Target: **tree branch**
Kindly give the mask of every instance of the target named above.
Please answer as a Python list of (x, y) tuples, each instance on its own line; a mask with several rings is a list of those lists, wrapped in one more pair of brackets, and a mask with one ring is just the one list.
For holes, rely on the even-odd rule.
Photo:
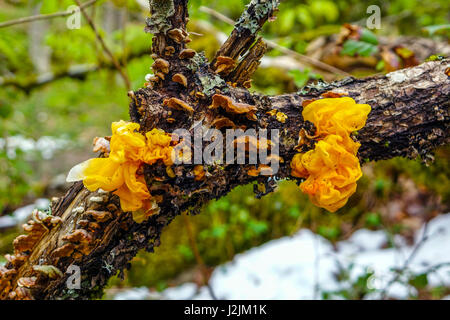
[[(284, 54), (291, 56), (297, 59), (322, 70), (323, 70), (340, 75), (350, 76), (350, 74), (342, 70), (321, 61), (299, 53), (295, 51), (280, 45), (273, 41), (267, 39), (263, 39), (269, 48), (273, 49), (277, 49)], [(202, 6), (200, 10), (209, 14), (210, 14), (220, 20), (229, 24), (234, 24), (234, 21), (222, 14), (208, 7)]]
[(120, 74), (124, 81), (127, 91), (131, 90), (131, 85), (130, 81), (126, 72), (121, 66), (108, 47), (99, 33), (95, 25), (90, 16), (86, 13), (84, 9), (81, 5), (79, 0), (74, 0), (79, 7), (81, 12), (94, 32), (98, 41), (99, 41), (101, 45), (103, 50), (108, 56), (111, 60), (116, 69), (118, 70)]
[[(25, 79), (10, 77), (0, 77), (0, 87), (8, 87), (6, 86), (14, 87), (27, 93), (29, 93), (36, 89), (61, 79), (68, 78), (83, 80), (91, 73), (104, 69), (113, 70), (117, 70), (114, 64), (109, 61), (103, 61), (99, 64), (87, 64), (73, 65), (64, 70), (47, 73), (40, 75), (30, 75)], [(118, 60), (126, 61), (128, 62), (149, 54), (149, 50), (145, 49), (134, 53), (126, 54), (119, 56)]]
[[(16, 262), (8, 264), (0, 278), (1, 298), (8, 298), (8, 294), (17, 289), (17, 280), (37, 273), (32, 270), (33, 265), (53, 265), (63, 272), (72, 264), (81, 266), (82, 290), (70, 291), (65, 284), (68, 274), (56, 279), (50, 279), (38, 274), (37, 284), (26, 294), (38, 299), (75, 298), (90, 298), (98, 294), (109, 278), (118, 271), (129, 267), (129, 262), (142, 247), (150, 251), (159, 244), (162, 230), (176, 216), (185, 211), (195, 214), (206, 201), (226, 195), (235, 186), (256, 182), (265, 184), (269, 191), (273, 185), (268, 177), (255, 177), (247, 175), (244, 165), (229, 165), (222, 169), (217, 166), (210, 166), (207, 180), (197, 181), (192, 179), (192, 165), (179, 165), (175, 171), (182, 173), (175, 178), (169, 178), (165, 173), (164, 166), (146, 168), (145, 173), (151, 193), (165, 198), (160, 204), (161, 213), (140, 224), (134, 223), (130, 213), (121, 212), (117, 197), (108, 193), (89, 192), (79, 183), (74, 184), (65, 197), (52, 204), (52, 214), (61, 217), (61, 223), (44, 235), (32, 249), (24, 252), (16, 249), (16, 256), (25, 255), (23, 264)], [(291, 178), (289, 166), (303, 121), (301, 116), (302, 104), (305, 100), (317, 98), (325, 92), (346, 93), (360, 103), (368, 103), (373, 107), (367, 123), (357, 136), (361, 144), (360, 158), (372, 160), (387, 159), (397, 156), (414, 157), (420, 155), (426, 159), (435, 147), (449, 143), (450, 116), (449, 111), (450, 81), (446, 72), (449, 60), (428, 62), (417, 67), (398, 71), (382, 76), (363, 79), (348, 79), (319, 87), (306, 87), (303, 92), (277, 96), (251, 95), (244, 89), (229, 88), (228, 95), (234, 99), (257, 106), (258, 121), (253, 123), (246, 119), (233, 118), (237, 125), (245, 124), (254, 128), (281, 129), (280, 148), (280, 157), (284, 160), (276, 176), (280, 179)], [(196, 116), (190, 118), (179, 111), (176, 125), (165, 122), (167, 110), (162, 105), (163, 95), (148, 88), (136, 91), (131, 106), (132, 114), (153, 113), (152, 117), (133, 118), (146, 130), (152, 127), (159, 127), (168, 131), (182, 127), (190, 129), (196, 117), (201, 116), (206, 126), (215, 118), (207, 115), (209, 111), (206, 106), (196, 108)], [(63, 240), (75, 230), (84, 230), (89, 236), (88, 246)], [(286, 123), (282, 124), (265, 113), (273, 108), (289, 115)], [(93, 212), (110, 212), (110, 220), (97, 222)], [(72, 246), (65, 257), (61, 252)], [(158, 184), (151, 182), (156, 178), (160, 180)], [(18, 297), (16, 292), (11, 297)], [(144, 112), (136, 111), (143, 108)]]
[[(69, 16), (73, 14), (73, 11), (61, 11), (63, 12), (58, 12), (49, 14), (45, 14), (30, 16), (4, 22), (0, 23), (0, 28), (6, 27), (19, 24), (28, 23), (34, 21), (51, 19), (59, 17), (64, 17)], [(90, 0), (80, 6), (80, 10), (88, 7), (96, 3), (99, 0)]]
[[(195, 179), (194, 165), (173, 165), (174, 176), (168, 174), (163, 164), (145, 165), (143, 173), (150, 193), (158, 200), (160, 212), (138, 225), (129, 212), (121, 212), (118, 196), (102, 191), (90, 192), (80, 183), (75, 183), (64, 197), (51, 203), (51, 217), (35, 214), (35, 221), (25, 226), (30, 235), (18, 237), (14, 242), (15, 254), (8, 257), (9, 263), (0, 269), (0, 299), (88, 299), (99, 295), (110, 277), (130, 267), (130, 261), (141, 248), (151, 251), (160, 244), (161, 231), (178, 215), (184, 212), (195, 215), (208, 200), (222, 197), (235, 187), (255, 182), (264, 186), (266, 192), (256, 191), (258, 197), (272, 191), (275, 183), (280, 179), (291, 179), (290, 165), (301, 131), (313, 134), (311, 126), (302, 120), (302, 105), (307, 101), (328, 93), (348, 95), (360, 103), (369, 103), (372, 108), (365, 127), (356, 136), (361, 145), (359, 157), (368, 160), (388, 159), (396, 156), (429, 158), (434, 147), (449, 143), (450, 116), (449, 111), (450, 84), (449, 75), (449, 60), (429, 62), (416, 67), (397, 71), (383, 76), (360, 79), (348, 78), (338, 82), (305, 87), (300, 92), (276, 96), (253, 94), (246, 89), (230, 86), (210, 68), (210, 63), (200, 54), (188, 54), (184, 51), (186, 36), (184, 30), (187, 19), (186, 1), (151, 0), (152, 16), (147, 24), (150, 31), (155, 33), (153, 47), (156, 60), (153, 67), (160, 80), (149, 87), (130, 93), (130, 116), (132, 121), (139, 123), (143, 133), (157, 127), (171, 133), (176, 129), (185, 129), (192, 133), (195, 127), (225, 129), (216, 120), (227, 117), (229, 126), (243, 128), (280, 130), (279, 148), (280, 166), (279, 171), (270, 176), (249, 176), (247, 165), (231, 164), (205, 166), (205, 179)], [(226, 99), (256, 107), (253, 117), (235, 114), (221, 108), (210, 108), (214, 94), (221, 94)], [(69, 274), (65, 273), (71, 264), (81, 267), (81, 290), (69, 289), (66, 284)], [(167, 101), (173, 98), (180, 100), (190, 108), (171, 109)], [(283, 124), (268, 112), (273, 110), (284, 113), (288, 118)], [(241, 52), (246, 39), (234, 42), (241, 50), (229, 48), (229, 52)], [(186, 81), (175, 81), (177, 74), (182, 74)], [(157, 62), (165, 54), (167, 59)], [(256, 37), (251, 31), (247, 37)]]

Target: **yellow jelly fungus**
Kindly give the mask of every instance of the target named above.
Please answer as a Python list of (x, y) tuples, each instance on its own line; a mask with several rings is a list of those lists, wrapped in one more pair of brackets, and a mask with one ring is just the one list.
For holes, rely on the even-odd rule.
[(276, 115), (277, 122), (278, 121), (282, 123), (286, 123), (285, 122), (288, 117), (287, 115), (281, 112), (277, 112)]
[(301, 190), (308, 195), (314, 204), (333, 212), (344, 206), (348, 199), (356, 190), (356, 182), (362, 175), (359, 161), (356, 155), (360, 144), (352, 140), (350, 134), (354, 131), (360, 129), (364, 126), (371, 108), (368, 104), (356, 104), (352, 98), (346, 97), (342, 98), (329, 98), (317, 100), (307, 105), (302, 112), (303, 118), (313, 123), (317, 129), (316, 134), (319, 140), (316, 144), (314, 149), (302, 154), (296, 154), (291, 161), (292, 176), (307, 179), (299, 185)]
[(126, 212), (144, 212), (145, 217), (157, 212), (155, 204), (148, 190), (142, 171), (142, 167), (144, 163), (153, 164), (160, 160), (166, 165), (172, 165), (172, 159), (171, 157), (173, 149), (171, 145), (171, 136), (162, 130), (157, 129), (147, 132), (145, 136), (138, 132), (140, 127), (139, 124), (128, 122), (122, 121), (112, 123), (112, 135), (110, 143), (110, 152), (108, 158), (98, 158), (90, 159), (72, 168), (68, 174), (67, 181), (70, 182), (82, 180), (86, 188), (91, 191), (95, 191), (99, 189), (112, 192), (119, 196), (122, 210)]

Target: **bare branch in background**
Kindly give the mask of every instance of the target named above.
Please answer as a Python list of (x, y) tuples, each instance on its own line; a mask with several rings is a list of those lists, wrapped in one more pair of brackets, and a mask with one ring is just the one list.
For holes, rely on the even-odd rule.
[[(59, 12), (48, 14), (32, 15), (34, 16), (25, 17), (0, 23), (0, 28), (6, 27), (19, 24), (28, 23), (34, 21), (51, 19), (60, 17), (64, 17), (72, 15), (74, 13), (71, 11), (61, 11), (63, 12)], [(86, 8), (96, 3), (99, 0), (91, 0), (84, 3), (81, 5), (79, 5), (81, 10), (82, 9)]]
[[(284, 54), (291, 56), (315, 67), (329, 72), (345, 76), (351, 76), (349, 73), (313, 58), (307, 56), (280, 45), (273, 41), (263, 38), (265, 43), (267, 44), (269, 48), (278, 50)], [(234, 21), (226, 16), (212, 9), (204, 6), (200, 6), (200, 11), (207, 13), (224, 22), (231, 25), (234, 25)]]
[(94, 23), (90, 17), (85, 11), (82, 7), (79, 1), (80, 0), (74, 0), (80, 8), (80, 10), (83, 15), (94, 32), (98, 41), (99, 41), (104, 51), (108, 56), (111, 60), (116, 69), (118, 70), (123, 79), (124, 80), (127, 91), (131, 91), (131, 85), (130, 81), (126, 72), (121, 66), (108, 47), (99, 33)]

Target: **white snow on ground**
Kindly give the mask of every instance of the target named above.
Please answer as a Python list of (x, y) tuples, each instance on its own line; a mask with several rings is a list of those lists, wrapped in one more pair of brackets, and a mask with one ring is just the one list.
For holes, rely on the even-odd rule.
[(34, 203), (20, 208), (16, 210), (10, 215), (0, 216), (0, 229), (13, 227), (20, 224), (25, 222), (31, 214), (34, 209), (39, 209), (43, 210), (47, 209), (50, 203), (48, 199), (43, 198), (39, 198)]
[[(369, 282), (374, 289), (384, 289), (395, 275), (391, 268), (403, 269), (404, 264), (415, 246), (400, 245), (396, 248), (384, 249), (380, 247), (388, 240), (384, 231), (357, 230), (348, 240), (339, 242), (335, 251), (330, 242), (304, 228), (292, 237), (286, 237), (274, 240), (235, 256), (234, 260), (216, 268), (211, 278), (210, 283), (217, 297), (223, 299), (311, 299), (320, 298), (320, 292), (340, 289), (344, 286), (334, 278), (333, 273), (338, 271), (338, 261), (344, 268), (353, 262), (355, 266), (350, 270), (351, 278), (355, 279), (369, 269), (375, 271)], [(427, 241), (422, 241), (423, 228), (416, 233), (415, 241), (421, 243), (407, 267), (416, 274), (442, 263), (450, 263), (450, 214), (438, 216), (430, 222), (427, 228)], [(127, 290), (116, 295), (114, 299), (212, 299), (206, 287), (202, 287), (198, 291), (194, 283), (186, 283), (178, 287), (169, 288), (158, 294), (152, 293), (144, 287)], [(435, 273), (431, 273), (428, 278), (430, 285), (435, 286), (443, 284), (450, 285), (450, 266), (447, 265)], [(388, 291), (389, 297), (406, 298), (412, 288), (399, 284), (392, 284)], [(375, 299), (380, 297), (380, 291), (371, 294), (368, 298)]]
[(20, 150), (26, 153), (30, 154), (34, 152), (39, 152), (44, 159), (51, 159), (56, 151), (66, 148), (70, 145), (70, 141), (66, 139), (62, 138), (58, 138), (49, 136), (43, 136), (36, 140), (19, 135), (15, 136), (7, 137), (6, 140), (0, 137), (0, 149), (4, 148), (6, 143), (7, 149), (7, 154), (9, 158), (14, 159), (16, 156), (16, 150)]

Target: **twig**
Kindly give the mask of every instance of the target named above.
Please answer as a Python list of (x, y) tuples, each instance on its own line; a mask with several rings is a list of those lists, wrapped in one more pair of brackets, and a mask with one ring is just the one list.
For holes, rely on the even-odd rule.
[[(6, 27), (19, 24), (28, 23), (34, 21), (51, 19), (59, 17), (65, 17), (73, 14), (73, 11), (68, 10), (70, 11), (65, 11), (48, 14), (43, 14), (30, 16), (21, 18), (0, 23), (0, 28)], [(96, 3), (99, 0), (91, 0), (84, 3), (80, 5), (80, 9), (86, 8)]]
[(202, 274), (204, 285), (207, 287), (210, 294), (213, 300), (217, 300), (217, 298), (214, 292), (212, 287), (209, 282), (209, 278), (207, 269), (201, 256), (198, 249), (193, 232), (192, 227), (190, 220), (186, 214), (183, 215), (189, 240), (191, 246), (197, 263), (199, 266)]
[[(276, 49), (285, 54), (293, 57), (308, 63), (318, 68), (334, 73), (346, 76), (351, 76), (351, 74), (318, 60), (305, 55), (303, 55), (295, 51), (280, 45), (273, 41), (263, 38), (270, 49)], [(212, 9), (204, 6), (200, 6), (200, 11), (207, 13), (228, 24), (234, 25), (234, 21), (226, 16)]]
[(423, 232), (421, 238), (417, 244), (414, 247), (412, 251), (408, 257), (405, 261), (401, 269), (398, 269), (395, 277), (390, 281), (388, 283), (381, 293), (381, 298), (382, 300), (386, 299), (388, 291), (393, 284), (398, 281), (402, 273), (400, 272), (408, 268), (408, 266), (412, 261), (420, 248), (428, 239), (427, 231), (428, 229), (428, 222), (425, 222)]
[(79, 0), (74, 0), (80, 8), (80, 10), (83, 15), (94, 32), (98, 41), (99, 41), (102, 47), (104, 52), (108, 55), (116, 69), (118, 70), (124, 80), (127, 91), (131, 91), (131, 84), (129, 79), (126, 73), (120, 65), (119, 63), (107, 46), (103, 39), (99, 33), (92, 20), (89, 16), (81, 6)]
[[(94, 64), (83, 64), (73, 65), (64, 70), (55, 72), (51, 72), (39, 75), (29, 75), (28, 80), (24, 80), (14, 77), (0, 77), (0, 87), (12, 86), (27, 93), (42, 86), (64, 78), (68, 78), (84, 80), (89, 73), (95, 72), (101, 69), (110, 69), (114, 70), (116, 69), (112, 62), (105, 60), (98, 65)], [(121, 60), (126, 59), (128, 64), (128, 62), (148, 54), (148, 49), (146, 49), (135, 53), (127, 54), (124, 53), (125, 57), (119, 58)]]

